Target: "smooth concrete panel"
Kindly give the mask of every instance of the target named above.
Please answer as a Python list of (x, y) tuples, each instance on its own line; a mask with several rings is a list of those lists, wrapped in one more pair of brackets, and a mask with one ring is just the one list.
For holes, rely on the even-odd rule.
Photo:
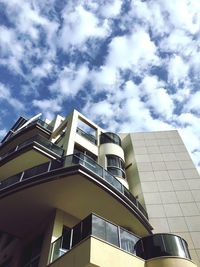
[(178, 217), (183, 216), (181, 209), (179, 205), (180, 204), (164, 204), (163, 207), (164, 205), (165, 214), (166, 212), (166, 217)]
[(184, 216), (200, 215), (200, 213), (196, 204), (197, 203), (180, 203), (181, 208)]
[(196, 267), (196, 264), (193, 262), (189, 260), (176, 257), (159, 257), (161, 258), (156, 258), (146, 261), (145, 266), (146, 267)]
[(169, 227), (168, 222), (165, 217), (163, 218), (151, 218), (150, 221), (151, 225), (152, 223), (153, 229), (154, 227), (153, 233), (165, 233), (170, 232), (170, 228)]
[(187, 232), (188, 230), (184, 217), (172, 217), (167, 219), (168, 221), (168, 223), (170, 228), (170, 232), (178, 232), (176, 231), (183, 232)]
[(194, 202), (194, 199), (192, 193), (189, 191), (176, 191), (176, 195), (179, 202), (181, 203)]
[(172, 203), (176, 203), (178, 202), (175, 192), (161, 192), (161, 198), (163, 203), (166, 204)]
[(116, 247), (94, 238), (91, 238), (91, 244), (90, 259), (90, 263), (94, 264), (95, 266), (106, 267), (144, 267), (145, 265), (145, 261), (138, 257), (134, 255), (121, 250)]

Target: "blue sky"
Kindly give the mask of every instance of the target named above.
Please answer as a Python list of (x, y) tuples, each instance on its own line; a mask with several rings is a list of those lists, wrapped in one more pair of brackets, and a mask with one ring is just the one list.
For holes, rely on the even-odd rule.
[(196, 164), (200, 164), (200, 124), (199, 115), (200, 93), (199, 89), (200, 77), (200, 2), (196, 0), (90, 0), (67, 0), (0, 0), (0, 138), (4, 135), (17, 118), (22, 115), (28, 118), (42, 111), (44, 118), (51, 118), (56, 114), (66, 115), (75, 108), (104, 128), (117, 132), (136, 131), (145, 131), (178, 129)]

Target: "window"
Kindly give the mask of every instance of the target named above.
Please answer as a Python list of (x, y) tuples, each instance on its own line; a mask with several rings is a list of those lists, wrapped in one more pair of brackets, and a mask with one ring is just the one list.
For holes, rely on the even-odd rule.
[(91, 158), (95, 161), (97, 161), (97, 156), (92, 153), (84, 148), (84, 147), (77, 145), (75, 145), (74, 148), (74, 153), (72, 154), (81, 153)]
[(106, 156), (107, 160), (107, 170), (113, 174), (115, 176), (126, 178), (125, 172), (124, 168), (125, 170), (125, 165), (122, 159), (119, 157), (115, 155), (108, 155)]
[(109, 242), (109, 243), (113, 244), (117, 246), (119, 246), (118, 233), (118, 231), (117, 226), (110, 223), (98, 217), (93, 215), (92, 218), (92, 233), (93, 235), (102, 239)]
[(68, 250), (70, 249), (71, 233), (71, 229), (68, 227), (64, 226), (63, 228), (62, 235), (63, 236), (62, 243), (62, 249)]
[(105, 133), (102, 133), (100, 137), (100, 144), (111, 143), (117, 144), (117, 145), (121, 146), (121, 141), (120, 137), (116, 134), (114, 133), (109, 132)]

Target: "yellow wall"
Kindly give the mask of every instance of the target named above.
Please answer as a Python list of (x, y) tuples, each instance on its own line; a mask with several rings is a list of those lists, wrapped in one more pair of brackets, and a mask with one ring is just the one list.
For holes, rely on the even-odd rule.
[(196, 267), (197, 265), (196, 266), (193, 262), (189, 260), (176, 257), (159, 257), (161, 258), (156, 258), (146, 261), (145, 266), (146, 267)]
[(94, 237), (90, 237), (85, 240), (81, 243), (76, 246), (70, 251), (55, 261), (54, 263), (50, 264), (50, 267), (64, 267), (68, 266), (73, 267), (90, 267), (94, 266), (103, 267), (197, 267), (193, 262), (189, 260), (176, 257), (165, 257), (157, 258), (146, 261), (146, 262), (138, 257), (128, 253)]

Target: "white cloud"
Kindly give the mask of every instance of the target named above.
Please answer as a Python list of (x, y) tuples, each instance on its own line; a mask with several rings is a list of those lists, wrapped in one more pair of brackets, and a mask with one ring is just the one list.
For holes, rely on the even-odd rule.
[(189, 111), (198, 112), (200, 115), (200, 91), (198, 91), (193, 94), (191, 96), (188, 101), (186, 107), (185, 105), (184, 110)]
[(113, 18), (119, 15), (121, 10), (122, 4), (122, 0), (112, 0), (108, 1), (105, 1), (105, 3), (100, 4), (100, 14), (105, 17), (109, 18)]
[(188, 77), (189, 69), (188, 63), (184, 62), (183, 58), (179, 56), (175, 55), (177, 56), (172, 57), (169, 61), (168, 68), (168, 77), (169, 81), (177, 86), (179, 83), (187, 81)]
[(159, 1), (162, 6), (162, 7), (168, 14), (169, 23), (171, 23), (177, 27), (178, 28), (183, 29), (193, 34), (199, 31), (200, 19), (199, 14), (200, 10), (200, 6), (197, 0), (173, 0), (163, 1), (161, 0)]
[[(0, 84), (0, 102), (15, 109), (22, 110), (24, 106), (21, 100), (13, 96), (26, 95), (27, 101), (49, 118), (58, 112), (66, 112), (65, 104), (70, 106), (77, 102), (87, 116), (114, 131), (134, 131), (163, 130), (179, 126), (192, 154), (197, 162), (199, 142), (199, 120), (197, 116), (199, 112), (200, 93), (198, 87), (200, 76), (199, 44), (200, 6), (197, 0), (152, 0), (148, 1), (138, 0), (130, 1), (114, 0), (82, 0), (66, 1), (45, 0), (41, 1), (33, 0), (1, 0), (5, 8), (4, 10), (11, 27), (0, 26), (0, 61), (1, 67), (13, 73), (12, 77), (8, 82), (9, 86), (5, 86), (5, 82)], [(56, 79), (52, 84), (43, 91), (47, 78), (49, 83)], [(88, 93), (86, 83), (93, 86)], [(130, 9), (125, 11), (125, 4), (130, 4)], [(84, 92), (84, 103), (80, 92)], [(174, 114), (177, 110), (183, 114)]]
[(3, 100), (5, 101), (15, 109), (15, 110), (22, 111), (26, 108), (25, 107), (23, 103), (15, 98), (16, 97), (13, 97), (11, 93), (10, 88), (1, 83), (0, 84), (0, 101)]
[(53, 119), (53, 118), (55, 115), (55, 113), (60, 112), (62, 108), (62, 106), (59, 100), (57, 99), (50, 99), (38, 100), (34, 99), (32, 103), (34, 107), (38, 108), (42, 113), (44, 117), (46, 117), (48, 119)]
[(59, 76), (57, 80), (50, 88), (51, 92), (60, 94), (60, 98), (64, 97), (65, 98), (69, 96), (74, 97), (81, 90), (88, 78), (88, 68), (86, 65), (82, 65), (77, 68), (72, 64), (72, 65), (65, 67), (59, 74)]
[(78, 46), (80, 50), (81, 49), (81, 45), (85, 42), (90, 38), (101, 38), (106, 37), (109, 31), (108, 23), (107, 20), (100, 21), (94, 14), (86, 10), (83, 6), (79, 5), (72, 10), (71, 11), (67, 5), (66, 9), (63, 11), (64, 25), (62, 29), (61, 28), (60, 37), (58, 43), (66, 52), (71, 44), (73, 46)]
[(172, 116), (174, 108), (174, 104), (172, 98), (168, 93), (166, 89), (162, 87), (166, 85), (164, 82), (158, 80), (157, 76), (150, 76), (146, 75), (140, 85), (141, 95), (145, 97), (146, 97), (146, 105), (153, 109), (154, 113), (166, 119), (170, 119)]
[(139, 73), (150, 65), (156, 64), (158, 59), (156, 55), (156, 46), (151, 40), (149, 34), (145, 30), (141, 28), (137, 28), (129, 35), (122, 36), (113, 38), (109, 46), (109, 53), (107, 58), (106, 63), (110, 66), (121, 68), (128, 68), (132, 69), (134, 67), (133, 71), (138, 72)]
[(40, 65), (35, 67), (35, 68), (32, 69), (32, 73), (33, 75), (41, 78), (41, 77), (45, 77), (51, 73), (52, 72), (53, 64), (47, 61), (45, 62), (44, 62)]

